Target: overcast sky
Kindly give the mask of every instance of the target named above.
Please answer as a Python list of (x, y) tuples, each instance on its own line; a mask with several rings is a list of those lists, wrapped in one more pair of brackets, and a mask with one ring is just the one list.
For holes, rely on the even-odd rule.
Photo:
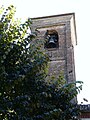
[(90, 7), (89, 0), (0, 0), (0, 6), (2, 5), (7, 6), (11, 4), (15, 5), (16, 9), (16, 17), (19, 18), (25, 19), (29, 17), (31, 18), (34, 17), (39, 17), (51, 15), (55, 15), (59, 14), (70, 13), (74, 12), (75, 14), (76, 21), (77, 39), (78, 44), (77, 45), (75, 48), (75, 59), (76, 75), (76, 79), (84, 82), (83, 89), (81, 93), (78, 97), (78, 101), (79, 103), (83, 101), (83, 98), (87, 98), (89, 100), (88, 105), (90, 102), (90, 97), (89, 93), (90, 89), (90, 75), (89, 71), (90, 67), (90, 32), (89, 28), (90, 26), (90, 15), (89, 10), (90, 12)]

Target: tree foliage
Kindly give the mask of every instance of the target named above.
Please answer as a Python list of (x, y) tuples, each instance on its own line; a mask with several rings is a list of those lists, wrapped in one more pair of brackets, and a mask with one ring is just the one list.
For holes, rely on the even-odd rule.
[(76, 86), (76, 81), (75, 83), (73, 83), (67, 84), (63, 82), (64, 80), (62, 76), (58, 76), (60, 77), (55, 81), (57, 82), (47, 83), (45, 79), (47, 75), (48, 57), (45, 53), (45, 51), (41, 47), (43, 43), (36, 39), (36, 35), (32, 33), (30, 27), (32, 23), (30, 19), (27, 19), (23, 24), (18, 20), (14, 21), (15, 8), (11, 4), (6, 10), (2, 8), (0, 10), (1, 17), (0, 22), (0, 119), (3, 120), (69, 120), (73, 119), (78, 116), (79, 112), (79, 108), (77, 107), (77, 103), (75, 103), (75, 104), (71, 102), (72, 100), (78, 93), (82, 88), (81, 82), (77, 82), (77, 83), (81, 83), (80, 84), (77, 88)]

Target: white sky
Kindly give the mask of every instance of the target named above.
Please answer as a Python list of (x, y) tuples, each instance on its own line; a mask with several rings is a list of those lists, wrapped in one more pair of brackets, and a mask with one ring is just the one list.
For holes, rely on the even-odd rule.
[(77, 38), (78, 44), (75, 48), (75, 57), (76, 75), (76, 80), (80, 80), (84, 82), (83, 89), (79, 96), (78, 95), (78, 100), (79, 104), (81, 102), (87, 103), (83, 101), (83, 97), (84, 98), (88, 99), (89, 102), (86, 104), (89, 104), (90, 102), (90, 97), (89, 93), (90, 89), (90, 82), (89, 78), (90, 78), (89, 74), (90, 64), (90, 53), (89, 55), (90, 47), (90, 35), (89, 31), (90, 23), (90, 12), (89, 14), (90, 8), (89, 0), (0, 0), (0, 6), (3, 5), (5, 6), (8, 5), (12, 4), (15, 5), (16, 9), (16, 17), (19, 18), (25, 19), (29, 17), (31, 18), (34, 17), (39, 17), (51, 15), (55, 15), (59, 14), (70, 13), (75, 12), (76, 24), (77, 34)]

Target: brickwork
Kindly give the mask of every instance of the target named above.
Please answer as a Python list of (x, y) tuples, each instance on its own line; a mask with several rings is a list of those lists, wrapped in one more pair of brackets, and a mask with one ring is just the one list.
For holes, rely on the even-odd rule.
[(67, 80), (67, 82), (75, 81), (75, 73), (74, 56), (74, 45), (76, 45), (77, 44), (76, 35), (75, 21), (75, 17), (74, 13), (69, 13), (71, 14), (66, 14), (51, 16), (35, 18), (32, 18), (33, 23), (31, 27), (33, 32), (36, 28), (39, 32), (37, 37), (42, 40), (45, 40), (44, 37), (47, 30), (53, 30), (57, 31), (59, 39), (58, 38), (59, 43), (59, 47), (57, 48), (51, 48), (46, 49), (46, 52), (49, 56), (51, 61), (50, 64), (49, 73), (50, 75), (55, 74), (56, 74), (57, 77), (60, 73), (60, 71), (63, 71), (65, 79)]
[(87, 105), (80, 105), (80, 107), (81, 113), (80, 118), (82, 118), (82, 120), (86, 120), (86, 118), (90, 120), (90, 104), (85, 104)]

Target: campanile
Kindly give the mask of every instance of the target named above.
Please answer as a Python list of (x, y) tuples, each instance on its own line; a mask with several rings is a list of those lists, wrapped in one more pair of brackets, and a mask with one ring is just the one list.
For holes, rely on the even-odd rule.
[(63, 14), (50, 16), (42, 17), (32, 18), (32, 20), (33, 24), (32, 24), (31, 28), (33, 32), (37, 29), (39, 31), (37, 37), (41, 40), (45, 40), (44, 49), (46, 49), (46, 53), (48, 54), (50, 58), (50, 62), (49, 75), (53, 75), (53, 74), (57, 76), (61, 73), (59, 72), (63, 72), (64, 76), (67, 81), (68, 82), (72, 82), (76, 80), (75, 74), (75, 70), (74, 53), (74, 46), (77, 45), (76, 29), (75, 20), (75, 14), (73, 13), (69, 13), (67, 14)]

